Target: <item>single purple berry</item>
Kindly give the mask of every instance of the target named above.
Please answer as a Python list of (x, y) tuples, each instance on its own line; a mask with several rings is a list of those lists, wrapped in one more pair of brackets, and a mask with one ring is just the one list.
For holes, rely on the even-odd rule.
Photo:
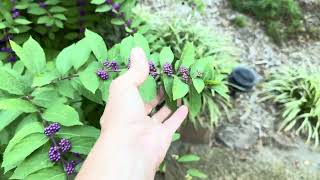
[(7, 60), (8, 62), (12, 62), (12, 63), (17, 61), (17, 58), (13, 56), (9, 57)]
[(103, 66), (107, 68), (110, 68), (111, 65), (110, 61), (106, 60), (103, 62)]
[(47, 5), (46, 4), (45, 2), (39, 2), (39, 7), (44, 8), (45, 9)]
[(67, 139), (61, 139), (61, 141), (59, 143), (59, 148), (60, 148), (62, 152), (66, 152), (70, 151), (71, 147), (71, 142)]
[(61, 155), (59, 151), (59, 148), (55, 146), (51, 146), (53, 147), (50, 147), (49, 151), (48, 156), (50, 160), (50, 161), (54, 162), (58, 162), (61, 158)]
[(7, 47), (2, 47), (0, 50), (1, 52), (5, 52), (9, 53), (13, 52), (11, 48)]
[(114, 3), (112, 6), (113, 9), (117, 11), (121, 10), (120, 9), (120, 4), (118, 3)]
[(79, 15), (81, 16), (85, 16), (86, 14), (85, 10), (79, 10)]
[(169, 63), (165, 63), (163, 66), (163, 70), (165, 74), (169, 76), (173, 76), (173, 69), (171, 64)]
[(44, 129), (44, 134), (47, 136), (51, 136), (58, 132), (60, 129), (61, 128), (59, 123), (53, 123), (51, 124)]
[(131, 26), (132, 22), (131, 18), (130, 20), (129, 18), (126, 23), (128, 25), (126, 26)]
[(71, 161), (67, 163), (64, 169), (66, 170), (64, 171), (68, 174), (66, 175), (70, 175), (74, 173), (75, 171), (76, 162), (75, 161)]
[(157, 71), (155, 64), (151, 61), (147, 62), (149, 63), (149, 75), (150, 75), (154, 78), (156, 78), (158, 74)]
[(112, 61), (110, 64), (110, 67), (112, 71), (118, 71), (119, 69), (119, 65), (116, 61)]
[(20, 16), (20, 12), (17, 10), (16, 10), (12, 12), (12, 18), (15, 19)]
[(182, 66), (179, 68), (179, 73), (182, 77), (183, 81), (187, 82), (189, 79), (189, 69)]
[(112, 4), (112, 0), (106, 0), (105, 3), (110, 4)]
[(99, 78), (100, 76), (100, 79), (105, 80), (107, 80), (109, 77), (108, 71), (107, 73), (105, 70), (98, 70), (96, 73)]

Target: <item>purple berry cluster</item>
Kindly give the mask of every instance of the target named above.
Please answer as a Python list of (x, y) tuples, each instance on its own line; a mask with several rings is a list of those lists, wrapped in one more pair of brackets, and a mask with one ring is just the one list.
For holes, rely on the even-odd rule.
[[(119, 3), (115, 2), (113, 4), (113, 0), (105, 0), (105, 3), (112, 6), (113, 13), (114, 11), (116, 16), (117, 15), (125, 22), (127, 22), (123, 25), (127, 28), (131, 28), (130, 27), (132, 24), (132, 19), (127, 19), (127, 21), (123, 12), (120, 12), (121, 6)], [(136, 32), (135, 28), (134, 30), (133, 28), (133, 32)]]
[(71, 161), (69, 162), (65, 165), (64, 169), (68, 176), (69, 175), (70, 175), (74, 173), (75, 172), (76, 162), (75, 161)]
[(108, 72), (102, 69), (101, 69), (96, 72), (96, 73), (99, 78), (103, 80), (107, 80), (109, 77), (109, 76)]
[(53, 123), (51, 124), (44, 129), (44, 134), (49, 137), (50, 136), (52, 136), (56, 134), (60, 129), (61, 128), (59, 123)]
[(61, 158), (61, 154), (58, 147), (54, 146), (50, 147), (49, 151), (48, 156), (50, 160), (50, 161), (54, 162), (58, 162)]
[(181, 66), (179, 69), (179, 73), (182, 77), (182, 79), (183, 81), (188, 82), (189, 78), (189, 69), (185, 67)]
[(59, 143), (59, 147), (62, 152), (67, 152), (71, 150), (71, 142), (67, 139), (63, 139), (65, 138), (61, 139)]
[(96, 73), (98, 77), (102, 80), (108, 80), (109, 78), (109, 71), (114, 72), (118, 72), (120, 68), (119, 67), (119, 63), (115, 61), (111, 61), (111, 62), (107, 60), (103, 62), (104, 69), (103, 67), (103, 69), (99, 69)]
[[(49, 137), (52, 142), (53, 146), (51, 146), (48, 153), (48, 157), (50, 161), (55, 163), (61, 160), (62, 161), (64, 165), (64, 169), (67, 175), (70, 175), (74, 173), (75, 172), (75, 168), (78, 163), (80, 163), (80, 161), (71, 161), (66, 163), (66, 162), (63, 158), (62, 154), (70, 151), (72, 147), (70, 140), (63, 138), (58, 142), (60, 143), (56, 143), (56, 139), (52, 136), (54, 135), (59, 131), (61, 127), (60, 126), (58, 123), (52, 123), (47, 126), (44, 131), (44, 134)], [(76, 158), (79, 159), (81, 158), (80, 154), (77, 154)], [(74, 153), (72, 153), (73, 155), (74, 157)]]
[(150, 75), (155, 79), (158, 75), (158, 74), (155, 64), (151, 61), (147, 62), (149, 63), (149, 75)]
[(171, 64), (169, 63), (165, 63), (163, 66), (163, 71), (166, 75), (171, 77), (172, 75), (173, 77), (173, 68)]

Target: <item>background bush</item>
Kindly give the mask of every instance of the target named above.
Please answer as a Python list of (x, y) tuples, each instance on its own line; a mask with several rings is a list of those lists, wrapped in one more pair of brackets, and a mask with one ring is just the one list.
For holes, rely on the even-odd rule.
[(283, 68), (278, 71), (271, 74), (269, 81), (265, 84), (266, 92), (266, 99), (270, 99), (279, 105), (282, 111), (281, 117), (282, 121), (280, 125), (280, 130), (288, 131), (294, 128), (297, 134), (301, 133), (307, 136), (307, 143), (314, 139), (315, 146), (319, 146), (319, 141), (320, 113), (320, 74), (319, 70), (306, 66), (307, 67), (291, 68)]
[(272, 38), (276, 43), (280, 43), (284, 40), (286, 40), (290, 38), (294, 38), (301, 30), (303, 26), (303, 17), (298, 3), (294, 0), (229, 0), (233, 8), (237, 10), (246, 14), (251, 15), (263, 22), (266, 28), (267, 34), (272, 37)]

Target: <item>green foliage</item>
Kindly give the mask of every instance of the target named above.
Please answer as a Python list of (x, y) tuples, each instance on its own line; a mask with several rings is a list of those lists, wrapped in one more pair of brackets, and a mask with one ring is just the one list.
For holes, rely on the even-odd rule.
[[(184, 83), (175, 78), (174, 80), (163, 77), (163, 84), (168, 96), (174, 100), (184, 96), (189, 92), (189, 97), (185, 98), (184, 102), (189, 105), (190, 109), (189, 118), (196, 126), (200, 125), (204, 127), (212, 128), (218, 124), (218, 119), (220, 118), (222, 109), (226, 111), (230, 105), (229, 101), (228, 88), (226, 84), (227, 76), (231, 71), (235, 64), (236, 50), (231, 44), (227, 37), (216, 34), (210, 29), (197, 23), (192, 17), (183, 18), (175, 17), (168, 17), (156, 14), (142, 7), (137, 7), (134, 11), (137, 17), (134, 20), (139, 20), (138, 31), (144, 35), (150, 43), (151, 51), (154, 55), (160, 52), (159, 57), (161, 67), (167, 62), (174, 62), (176, 71), (181, 66), (190, 67), (190, 72), (192, 79), (193, 86), (188, 88)], [(206, 121), (201, 121), (199, 117), (202, 112), (210, 112)], [(211, 90), (206, 89), (210, 86)]]
[(280, 43), (284, 40), (290, 38), (294, 38), (296, 34), (300, 32), (303, 25), (302, 23), (303, 17), (299, 5), (296, 0), (276, 0), (278, 1), (272, 0), (229, 0), (233, 8), (239, 11), (247, 14), (252, 15), (259, 20), (264, 22), (266, 29), (267, 34), (271, 36), (275, 42)]
[(307, 136), (307, 140), (308, 144), (313, 139), (315, 143), (315, 147), (319, 145), (320, 109), (320, 72), (309, 67), (303, 67), (295, 68), (292, 67), (288, 68), (283, 68), (278, 71), (271, 74), (269, 81), (265, 85), (266, 90), (266, 94), (265, 99), (271, 99), (281, 107), (282, 113), (281, 117), (282, 121), (280, 125), (280, 130), (288, 131), (294, 128), (298, 134), (301, 133)]
[[(19, 44), (25, 42), (30, 35), (36, 39), (42, 45), (47, 49), (59, 50), (63, 48), (67, 45), (84, 37), (84, 32), (85, 28), (95, 29), (95, 31), (105, 35), (104, 39), (108, 39), (108, 43), (113, 44), (118, 41), (129, 33), (136, 31), (131, 25), (131, 9), (136, 5), (136, 0), (115, 1), (120, 4), (120, 8), (116, 9), (112, 7), (113, 3), (109, 4), (104, 1), (91, 0), (93, 1), (71, 0), (67, 1), (61, 0), (44, 1), (32, 0), (21, 0), (17, 1), (5, 0), (1, 2), (0, 15), (0, 48), (5, 47), (10, 47), (9, 40), (12, 40)], [(38, 56), (38, 60), (26, 56), (32, 56), (33, 51), (24, 51), (25, 56), (19, 56), (23, 59), (27, 59), (30, 61), (42, 61), (37, 66), (42, 67), (44, 57)], [(16, 55), (10, 53), (0, 52), (0, 60), (8, 60)], [(33, 45), (24, 44), (28, 46), (23, 49), (33, 48)], [(14, 50), (17, 54), (20, 52)], [(38, 68), (34, 66), (35, 70)], [(44, 53), (36, 51), (39, 53)]]
[[(84, 156), (88, 154), (99, 135), (99, 125), (95, 124), (90, 114), (86, 113), (86, 109), (107, 103), (107, 91), (111, 81), (119, 75), (127, 70), (129, 53), (133, 47), (140, 46), (147, 52), (148, 56), (155, 58), (156, 70), (161, 75), (149, 77), (140, 88), (141, 95), (146, 102), (152, 100), (156, 95), (160, 86), (164, 85), (166, 93), (166, 103), (176, 106), (178, 100), (187, 103), (190, 97), (192, 115), (196, 116), (200, 113), (202, 93), (210, 94), (219, 87), (216, 71), (210, 59), (196, 59), (195, 54), (195, 49), (192, 43), (186, 43), (179, 60), (175, 59), (173, 53), (167, 46), (158, 52), (149, 53), (150, 49), (147, 40), (140, 34), (135, 34), (126, 38), (120, 43), (108, 49), (101, 36), (86, 29), (85, 37), (74, 44), (65, 48), (50, 61), (46, 60), (44, 52), (38, 43), (31, 38), (21, 46), (16, 46), (15, 50), (20, 59), (25, 58), (21, 63), (22, 68), (10, 68), (2, 63), (0, 70), (11, 82), (2, 81), (8, 86), (1, 86), (0, 113), (1, 120), (0, 127), (2, 131), (8, 130), (16, 133), (10, 137), (4, 152), (2, 166), (6, 173), (13, 173), (11, 178), (22, 179), (29, 179), (46, 178), (62, 179), (66, 177), (62, 167), (56, 165), (43, 158), (45, 157), (44, 152), (48, 152), (50, 144), (55, 144), (58, 138), (68, 138), (72, 144), (71, 152), (80, 154)], [(115, 61), (119, 62), (120, 72), (110, 72), (109, 79), (103, 80), (97, 76), (96, 72), (103, 68), (103, 58), (115, 57), (115, 52), (121, 52), (121, 48), (123, 53)], [(48, 138), (43, 132), (49, 122), (57, 122), (62, 126), (57, 136)], [(174, 76), (170, 76), (162, 72), (162, 66), (163, 62), (170, 63), (178, 69), (173, 69)], [(179, 66), (189, 68), (191, 73), (188, 80), (183, 79), (178, 70)], [(176, 162), (190, 162), (199, 160), (198, 156), (190, 155), (180, 157)], [(25, 48), (30, 46), (34, 47), (32, 53), (28, 52)], [(38, 63), (31, 63), (30, 58), (36, 59), (39, 55)], [(81, 57), (81, 63), (74, 61), (74, 57)], [(80, 56), (75, 52), (80, 52), (85, 54)], [(177, 140), (180, 136), (176, 135), (173, 140)], [(65, 158), (69, 159), (71, 155), (67, 154)], [(17, 82), (16, 85), (11, 86), (12, 82)], [(30, 168), (26, 166), (37, 164)], [(16, 44), (13, 40), (10, 44)], [(96, 121), (100, 121), (98, 116)]]

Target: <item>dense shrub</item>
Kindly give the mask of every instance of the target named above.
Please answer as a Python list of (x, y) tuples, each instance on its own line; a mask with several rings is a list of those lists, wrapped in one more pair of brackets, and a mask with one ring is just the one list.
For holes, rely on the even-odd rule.
[[(138, 34), (126, 38), (108, 50), (102, 37), (88, 29), (85, 33), (85, 38), (65, 48), (51, 61), (47, 59), (41, 46), (31, 37), (21, 46), (10, 40), (11, 46), (20, 60), (13, 65), (9, 64), (1, 64), (0, 71), (0, 88), (1, 92), (0, 101), (0, 129), (2, 133), (10, 133), (10, 138), (3, 142), (7, 145), (4, 151), (2, 165), (5, 173), (13, 173), (11, 179), (36, 179), (54, 176), (62, 180), (67, 176), (73, 177), (76, 170), (81, 166), (81, 162), (89, 152), (99, 134), (99, 114), (97, 119), (93, 119), (90, 113), (85, 113), (90, 106), (97, 104), (103, 105), (107, 103), (108, 93), (108, 88), (112, 80), (130, 67), (129, 54), (132, 48), (136, 46), (142, 47), (150, 60), (150, 76), (140, 88), (141, 95), (145, 101), (151, 101), (155, 96), (160, 86), (164, 86), (166, 97), (166, 103), (175, 108), (178, 99), (185, 99), (193, 102), (188, 105), (193, 116), (201, 111), (201, 94), (211, 92), (216, 87), (213, 83), (216, 72), (210, 59), (195, 59), (194, 45), (187, 43), (180, 59), (176, 60), (170, 48), (165, 46), (159, 53), (150, 53), (148, 42), (142, 35)], [(199, 161), (198, 156), (188, 155), (175, 158), (179, 162)], [(201, 172), (192, 170), (186, 173), (190, 176), (196, 176)], [(64, 168), (60, 168), (60, 164), (55, 162), (61, 162)]]
[(253, 16), (259, 20), (263, 21), (266, 27), (267, 34), (271, 36), (275, 42), (279, 43), (284, 40), (290, 38), (295, 37), (296, 34), (301, 31), (303, 17), (301, 13), (300, 8), (296, 0), (229, 0), (233, 8), (239, 11)]
[(309, 142), (313, 139), (315, 142), (315, 146), (319, 146), (320, 120), (320, 72), (309, 67), (304, 67), (294, 68), (284, 68), (279, 71), (275, 72), (271, 74), (269, 82), (267, 82), (265, 86), (266, 90), (266, 99), (271, 99), (278, 104), (282, 111), (282, 121), (280, 125), (280, 130), (288, 131), (295, 127), (297, 134), (301, 133), (307, 136), (307, 142)]

